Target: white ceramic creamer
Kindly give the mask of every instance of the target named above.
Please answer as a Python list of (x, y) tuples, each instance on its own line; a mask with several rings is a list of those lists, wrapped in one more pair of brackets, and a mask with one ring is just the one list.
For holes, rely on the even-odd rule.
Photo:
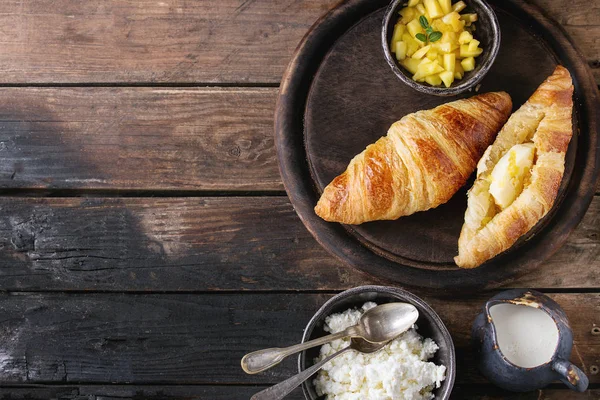
[(491, 306), (490, 312), (495, 329), (499, 348), (502, 353), (511, 363), (524, 368), (532, 368), (550, 361), (556, 350), (559, 338), (559, 333), (555, 321), (544, 311), (538, 308), (507, 303)]

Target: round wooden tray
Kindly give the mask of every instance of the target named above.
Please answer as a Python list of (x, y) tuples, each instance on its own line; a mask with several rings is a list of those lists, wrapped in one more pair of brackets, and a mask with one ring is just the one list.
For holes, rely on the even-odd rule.
[(324, 187), (336, 176), (344, 171), (352, 157), (385, 134), (390, 125), (408, 113), (430, 108), (474, 93), (448, 98), (434, 97), (417, 92), (400, 82), (386, 63), (380, 43), (382, 17), (389, 0), (348, 0), (340, 4), (316, 22), (299, 46), (282, 80), (275, 118), (275, 135), (279, 164), (285, 188), (300, 218), (321, 245), (348, 264), (372, 275), (412, 286), (450, 290), (481, 289), (495, 287), (538, 266), (564, 243), (568, 235), (581, 220), (593, 197), (600, 164), (598, 156), (598, 90), (585, 61), (556, 22), (552, 21), (537, 7), (505, 0), (491, 2), (501, 24), (502, 40), (500, 52), (493, 67), (481, 83), (479, 93), (503, 90), (511, 95), (515, 111), (552, 72), (558, 63), (567, 67), (572, 75), (575, 88), (573, 121), (574, 133), (567, 155), (565, 176), (554, 209), (525, 237), (509, 250), (478, 268), (470, 270), (459, 269), (453, 262), (466, 206), (466, 191), (472, 180), (447, 203), (437, 208), (393, 221), (381, 221), (352, 226), (325, 222), (315, 214), (313, 209)]

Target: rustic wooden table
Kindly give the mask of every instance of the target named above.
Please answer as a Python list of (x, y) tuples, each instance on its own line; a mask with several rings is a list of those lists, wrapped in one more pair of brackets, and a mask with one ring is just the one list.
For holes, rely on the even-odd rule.
[[(315, 20), (338, 0), (167, 0), (157, 1), (5, 0), (0, 3), (0, 230), (0, 397), (8, 399), (242, 399), (295, 373), (295, 358), (257, 377), (243, 374), (238, 361), (249, 350), (298, 342), (308, 319), (327, 298), (344, 289), (368, 283), (386, 284), (346, 267), (321, 249), (299, 221), (282, 188), (273, 143), (273, 112), (280, 78), (297, 43)], [(595, 198), (586, 216), (565, 246), (540, 269), (510, 285), (541, 289), (560, 303), (569, 315), (575, 334), (574, 360), (590, 376), (591, 390), (579, 396), (556, 385), (544, 391), (516, 396), (493, 388), (477, 373), (468, 345), (470, 325), (483, 301), (494, 293), (453, 300), (424, 296), (442, 316), (455, 340), (459, 360), (454, 399), (600, 399), (600, 337), (593, 328), (600, 325), (600, 197)], [(584, 52), (600, 83), (600, 3), (596, 0), (534, 0), (565, 27)], [(302, 399), (300, 390), (289, 398)]]

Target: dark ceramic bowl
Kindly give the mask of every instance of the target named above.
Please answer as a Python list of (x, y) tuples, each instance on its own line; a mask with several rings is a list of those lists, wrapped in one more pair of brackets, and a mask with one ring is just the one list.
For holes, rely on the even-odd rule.
[(381, 39), (385, 57), (392, 70), (399, 79), (412, 88), (426, 94), (441, 96), (452, 96), (474, 89), (487, 73), (494, 62), (499, 50), (501, 38), (499, 22), (494, 12), (484, 0), (464, 0), (468, 7), (460, 13), (478, 13), (478, 18), (476, 25), (475, 38), (480, 41), (483, 52), (476, 60), (476, 66), (474, 70), (465, 73), (462, 79), (454, 81), (450, 87), (434, 87), (426, 83), (420, 83), (413, 80), (411, 73), (398, 63), (394, 55), (390, 50), (390, 43), (395, 25), (399, 18), (398, 12), (404, 7), (406, 0), (394, 0), (389, 6), (385, 13), (382, 25), (382, 35)]
[[(453, 341), (446, 327), (434, 310), (421, 299), (406, 291), (394, 287), (374, 286), (361, 286), (343, 292), (333, 297), (320, 308), (309, 322), (304, 332), (302, 342), (317, 338), (329, 334), (323, 330), (324, 318), (334, 313), (339, 313), (351, 308), (362, 306), (365, 302), (372, 301), (378, 304), (394, 302), (406, 302), (414, 305), (419, 310), (419, 317), (417, 321), (418, 333), (423, 337), (432, 339), (438, 344), (439, 349), (431, 360), (438, 365), (442, 364), (446, 366), (446, 378), (438, 389), (434, 390), (435, 399), (449, 399), (455, 379), (455, 353)], [(313, 365), (313, 360), (319, 355), (320, 347), (316, 347), (301, 353), (299, 357), (299, 372)], [(322, 400), (317, 395), (313, 384), (314, 376), (304, 382), (302, 386), (304, 394), (307, 400)]]

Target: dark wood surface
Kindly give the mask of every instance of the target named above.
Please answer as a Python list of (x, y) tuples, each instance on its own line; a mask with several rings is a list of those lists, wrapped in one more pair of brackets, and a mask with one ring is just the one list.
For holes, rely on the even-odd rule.
[[(0, 399), (116, 400), (244, 399), (295, 372), (294, 358), (267, 373), (254, 376), (244, 375), (238, 365), (242, 354), (263, 347), (296, 343), (311, 314), (332, 294), (361, 284), (390, 284), (357, 271), (331, 257), (303, 226), (283, 190), (274, 147), (273, 116), (280, 78), (297, 44), (315, 20), (338, 0), (253, 0), (139, 2), (132, 0), (87, 1), (71, 0), (8, 0), (0, 3), (0, 226)], [(600, 197), (596, 196), (583, 220), (564, 245), (543, 267), (514, 281), (510, 286), (539, 288), (563, 305), (573, 325), (576, 345), (571, 359), (589, 374), (592, 385), (588, 392), (576, 395), (557, 384), (542, 391), (518, 395), (495, 389), (476, 372), (468, 345), (469, 328), (478, 307), (498, 290), (450, 298), (420, 291), (446, 322), (458, 347), (459, 366), (453, 398), (471, 400), (600, 399), (600, 374), (591, 374), (600, 364), (600, 337), (591, 333), (600, 323)], [(600, 83), (600, 5), (586, 0), (534, 0), (571, 35)], [(288, 398), (303, 399), (297, 390)]]
[(572, 230), (584, 215), (593, 196), (600, 169), (597, 106), (599, 97), (596, 85), (583, 59), (557, 24), (547, 18), (538, 7), (509, 1), (492, 2), (502, 30), (502, 47), (491, 70), (479, 85), (482, 93), (504, 90), (511, 95), (515, 111), (522, 105), (559, 64), (569, 68), (574, 85), (573, 134), (566, 157), (564, 177), (553, 210), (508, 251), (475, 269), (459, 269), (453, 261), (466, 207), (466, 188), (459, 190), (450, 201), (428, 212), (419, 212), (396, 221), (377, 221), (351, 226), (328, 223), (315, 214), (313, 208), (326, 185), (346, 169), (351, 159), (386, 133), (390, 125), (406, 114), (474, 95), (469, 93), (443, 98), (420, 93), (404, 85), (391, 71), (381, 52), (381, 24), (388, 2), (384, 0), (375, 1), (351, 0), (342, 4), (315, 25), (299, 46), (283, 79), (276, 110), (275, 142), (284, 184), (291, 201), (306, 227), (327, 250), (349, 265), (378, 277), (412, 287), (424, 287), (446, 292), (475, 291), (499, 286), (538, 267), (564, 243)]

